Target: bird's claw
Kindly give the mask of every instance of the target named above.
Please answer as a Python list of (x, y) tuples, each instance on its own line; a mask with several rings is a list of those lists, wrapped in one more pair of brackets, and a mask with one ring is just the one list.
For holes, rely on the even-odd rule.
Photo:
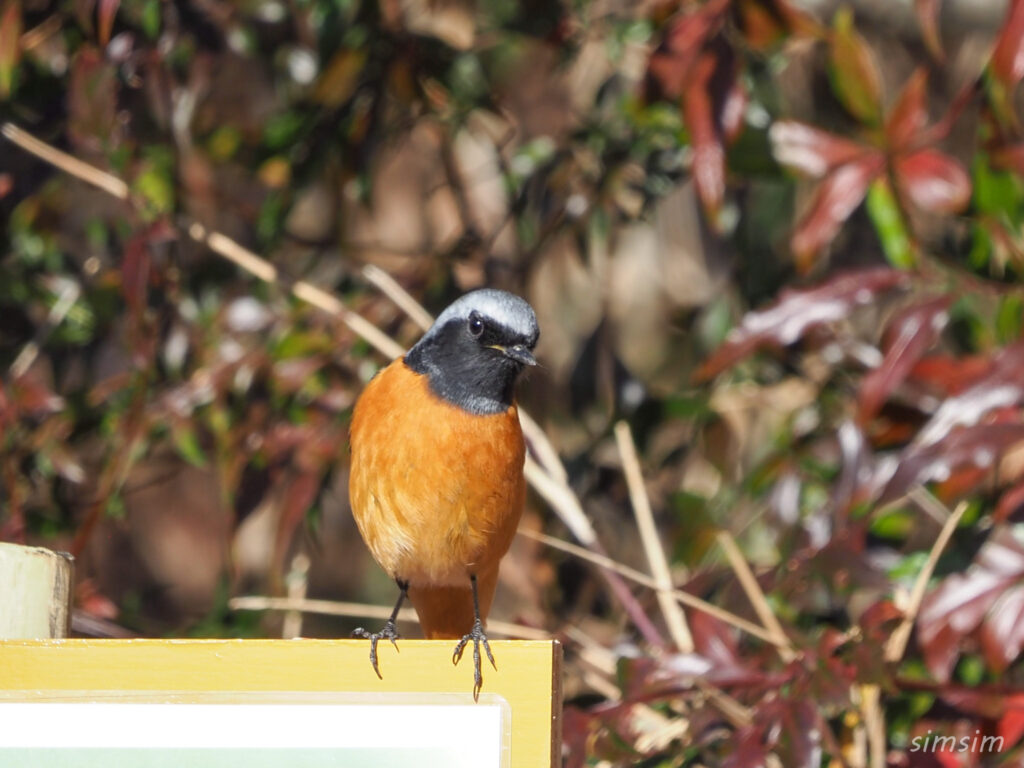
[(394, 621), (389, 620), (379, 632), (372, 633), (361, 627), (354, 629), (351, 634), (352, 638), (370, 639), (370, 660), (374, 671), (380, 680), (382, 678), (378, 665), (377, 644), (382, 639), (388, 639), (397, 650), (397, 640), (400, 636), (396, 629)]
[(481, 622), (478, 618), (474, 623), (471, 631), (461, 638), (454, 649), (452, 658), (453, 664), (457, 664), (461, 659), (464, 649), (471, 640), (473, 644), (474, 676), (474, 688), (473, 692), (474, 700), (478, 699), (482, 686), (481, 655), (480, 650), (481, 644), (492, 666), (496, 671), (496, 664)]

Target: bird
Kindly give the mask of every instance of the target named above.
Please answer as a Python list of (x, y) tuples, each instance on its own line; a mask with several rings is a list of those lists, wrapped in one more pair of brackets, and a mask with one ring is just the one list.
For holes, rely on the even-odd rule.
[(349, 500), (355, 522), (371, 554), (400, 590), (391, 616), (378, 632), (356, 628), (352, 636), (370, 640), (370, 663), (379, 678), (378, 641), (386, 639), (397, 647), (396, 618), (407, 597), (416, 611), (425, 638), (457, 640), (451, 659), (457, 665), (469, 643), (473, 645), (475, 699), (482, 689), (481, 646), (492, 666), (497, 669), (484, 627), (497, 584), (499, 562), (510, 547), (525, 504), (525, 444), (518, 416), (515, 387), (523, 371), (538, 364), (533, 353), (540, 335), (536, 314), (526, 299), (497, 289), (479, 289), (463, 295), (447, 307), (413, 347), (373, 376), (357, 400), (350, 424)]

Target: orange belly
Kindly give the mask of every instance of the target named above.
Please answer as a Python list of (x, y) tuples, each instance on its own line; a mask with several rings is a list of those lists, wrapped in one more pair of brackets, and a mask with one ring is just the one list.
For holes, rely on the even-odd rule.
[(355, 406), (350, 432), (351, 462), (349, 485), (350, 503), (357, 526), (375, 559), (392, 578), (410, 582), (413, 587), (438, 586), (468, 588), (468, 575), (493, 571), (510, 545), (524, 505), (525, 487), (523, 472), (525, 448), (515, 405), (499, 415), (473, 415), (437, 397), (429, 388), (427, 378), (409, 369), (402, 360), (395, 360), (369, 383)]

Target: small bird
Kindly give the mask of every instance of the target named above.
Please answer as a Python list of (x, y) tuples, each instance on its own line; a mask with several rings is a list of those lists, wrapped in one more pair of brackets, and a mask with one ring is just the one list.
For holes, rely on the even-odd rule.
[(370, 639), (370, 662), (380, 678), (376, 645), (382, 638), (397, 644), (396, 617), (406, 597), (412, 600), (425, 637), (458, 639), (452, 658), (457, 665), (468, 642), (473, 644), (475, 698), (482, 687), (480, 646), (496, 668), (483, 626), (496, 588), (499, 562), (511, 544), (525, 501), (525, 447), (515, 400), (515, 385), (524, 368), (537, 365), (532, 353), (540, 336), (535, 313), (527, 301), (504, 291), (485, 289), (466, 294), (446, 308), (416, 345), (373, 377), (356, 403), (350, 429), (351, 465), (349, 483), (350, 505), (360, 533), (377, 562), (399, 586), (400, 594), (390, 617), (378, 633), (356, 628), (352, 636)]

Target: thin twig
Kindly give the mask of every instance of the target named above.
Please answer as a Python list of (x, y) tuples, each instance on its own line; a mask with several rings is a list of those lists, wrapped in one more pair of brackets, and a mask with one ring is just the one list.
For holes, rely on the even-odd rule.
[(576, 539), (589, 548), (594, 549), (598, 544), (596, 532), (582, 508), (579, 499), (566, 482), (559, 482), (553, 475), (546, 472), (533, 458), (528, 455), (524, 471), (526, 478), (537, 492), (556, 512)]
[(77, 283), (69, 280), (51, 308), (45, 321), (33, 338), (21, 350), (9, 368), (10, 375), (14, 379), (20, 378), (32, 365), (38, 356), (42, 346), (49, 334), (61, 324), (80, 296), (80, 289)]
[(951, 513), (949, 509), (943, 504), (925, 488), (922, 486), (915, 486), (906, 496), (939, 525), (945, 525), (947, 522)]
[(698, 677), (694, 681), (695, 686), (701, 690), (735, 728), (740, 729), (747, 727), (753, 722), (753, 715), (752, 710), (724, 692)]
[(967, 502), (963, 500), (948, 517), (930, 551), (927, 559), (916, 579), (904, 612), (904, 618), (889, 638), (884, 648), (884, 657), (887, 662), (896, 662), (901, 659), (906, 649), (914, 623), (920, 610), (929, 581), (940, 557), (968, 506)]
[[(587, 549), (548, 535), (527, 529), (521, 528), (518, 533), (555, 549), (571, 554), (595, 565), (615, 572), (627, 579), (645, 587), (658, 591), (663, 591), (654, 579), (607, 556), (596, 554)], [(788, 644), (787, 640), (780, 640), (761, 627), (715, 605), (682, 590), (671, 588), (667, 592), (681, 604), (710, 615), (736, 628), (770, 644)]]
[(0, 128), (0, 133), (13, 143), (46, 162), (71, 175), (95, 186), (117, 198), (127, 200), (129, 193), (129, 186), (120, 179), (51, 146), (11, 123), (4, 123)]
[[(348, 309), (333, 295), (305, 281), (300, 280), (291, 285), (291, 292), (297, 298), (339, 318), (351, 330), (388, 358), (395, 358), (403, 354), (404, 348), (364, 318)], [(196, 241), (204, 244), (217, 254), (227, 259), (264, 282), (275, 283), (279, 282), (279, 273), (274, 265), (219, 232), (208, 232), (202, 224), (194, 221), (188, 228), (189, 235)]]
[(678, 649), (684, 653), (691, 653), (694, 649), (693, 639), (680, 604), (669, 594), (673, 589), (671, 573), (655, 524), (629, 425), (623, 420), (615, 425), (614, 432), (625, 475), (636, 522), (652, 574), (658, 586), (658, 600), (671, 635)]
[(428, 330), (433, 323), (433, 316), (417, 301), (389, 274), (375, 265), (366, 263), (361, 270), (363, 277), (384, 294), (424, 331)]
[[(294, 601), (300, 601), (305, 599), (308, 585), (308, 574), (311, 563), (307, 554), (301, 552), (293, 558), (290, 570), (286, 578), (288, 600)], [(303, 616), (302, 612), (297, 610), (286, 611), (282, 625), (282, 638), (289, 639), (301, 636), (302, 632)]]
[[(691, 653), (695, 650), (692, 636), (680, 605), (667, 591), (672, 589), (672, 580), (667, 561), (658, 536), (631, 432), (627, 423), (622, 421), (615, 425), (614, 431), (628, 486), (632, 505), (652, 574), (659, 586), (658, 599), (674, 642), (682, 653)], [(750, 709), (715, 686), (698, 677), (693, 682), (736, 728), (744, 728), (752, 722), (752, 713)]]
[[(392, 608), (387, 606), (337, 601), (310, 599), (297, 599), (260, 596), (241, 596), (229, 599), (228, 606), (231, 610), (266, 611), (296, 611), (333, 616), (367, 618), (386, 620), (391, 616)], [(488, 630), (501, 635), (533, 640), (549, 640), (551, 634), (533, 627), (497, 620), (488, 619), (487, 624)], [(417, 617), (413, 608), (400, 609), (397, 620), (416, 624)]]
[(783, 660), (788, 662), (797, 657), (789, 639), (771, 608), (765, 595), (732, 536), (726, 531), (721, 531), (716, 535), (720, 545), (724, 551), (736, 576), (762, 624), (776, 641), (775, 643)]
[[(939, 505), (946, 513), (945, 522), (929, 553), (928, 557), (916, 579), (906, 606), (903, 620), (886, 642), (883, 652), (885, 662), (896, 663), (903, 657), (915, 622), (922, 604), (929, 580), (940, 557), (967, 508), (967, 502), (961, 502), (953, 512), (949, 513), (934, 497), (929, 505), (933, 510)], [(885, 716), (881, 701), (881, 690), (875, 683), (861, 686), (861, 708), (865, 725), (869, 768), (884, 768), (886, 761), (886, 739)], [(915, 498), (920, 504), (921, 498), (919, 493)]]
[(872, 768), (885, 768), (886, 762), (886, 745), (885, 722), (880, 700), (881, 690), (877, 684), (860, 685), (861, 708), (866, 734), (868, 757), (868, 765)]

